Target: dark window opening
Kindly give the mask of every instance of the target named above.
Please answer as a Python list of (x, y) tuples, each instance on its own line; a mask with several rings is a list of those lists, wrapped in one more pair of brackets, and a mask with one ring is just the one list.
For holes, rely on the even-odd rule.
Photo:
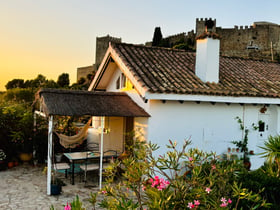
[(265, 130), (265, 123), (261, 121), (259, 123), (259, 132), (264, 132)]

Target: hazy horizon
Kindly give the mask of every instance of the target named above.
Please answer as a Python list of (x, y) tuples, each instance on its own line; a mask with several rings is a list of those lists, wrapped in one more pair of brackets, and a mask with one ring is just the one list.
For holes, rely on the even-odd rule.
[(62, 0), (58, 1), (52, 0), (47, 1), (17, 0), (10, 1), (0, 0), (0, 30), (1, 34), (0, 45), (0, 70), (1, 74), (0, 83), (0, 91), (4, 91), (6, 83), (13, 79), (34, 79), (39, 73), (56, 81), (59, 75), (63, 73), (69, 73), (71, 83), (76, 82), (76, 71), (78, 67), (92, 65), (95, 61), (95, 41), (97, 37), (109, 35), (122, 38), (123, 42), (139, 44), (151, 41), (155, 27), (160, 26), (164, 37), (195, 29), (195, 18), (211, 18), (216, 19), (217, 25), (226, 28), (232, 28), (236, 25), (241, 26), (250, 25), (258, 21), (266, 21), (280, 24), (279, 2), (275, 0), (267, 2), (256, 0), (243, 1), (239, 0), (223, 1), (215, 0), (211, 1), (177, 0), (172, 1), (162, 0), (145, 0), (139, 1), (123, 0), (119, 1), (109, 0), (100, 1), (94, 0)]

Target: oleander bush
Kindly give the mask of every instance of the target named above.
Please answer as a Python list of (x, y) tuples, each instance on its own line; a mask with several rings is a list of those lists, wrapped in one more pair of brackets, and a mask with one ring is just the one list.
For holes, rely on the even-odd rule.
[[(99, 205), (104, 208), (111, 209), (223, 209), (248, 209), (269, 208), (270, 206), (262, 195), (263, 189), (259, 189), (256, 191), (246, 188), (239, 180), (245, 170), (243, 164), (238, 161), (223, 161), (213, 153), (207, 153), (197, 149), (186, 149), (192, 142), (186, 141), (181, 151), (176, 148), (176, 142), (170, 141), (167, 152), (161, 156), (156, 157), (152, 154), (158, 149), (157, 145), (136, 141), (133, 146), (134, 149), (131, 155), (123, 160), (117, 161), (107, 170), (105, 175), (107, 183), (101, 191), (105, 198)], [(115, 178), (122, 169), (122, 179), (116, 184)]]
[[(264, 168), (251, 172), (244, 168), (244, 163), (237, 160), (228, 161), (222, 159), (214, 153), (210, 153), (204, 152), (198, 149), (188, 148), (192, 142), (186, 141), (183, 147), (179, 151), (175, 142), (169, 141), (168, 150), (165, 154), (155, 156), (158, 146), (153, 144), (148, 144), (142, 141), (136, 141), (130, 146), (134, 149), (129, 149), (129, 154), (113, 162), (105, 172), (106, 182), (104, 186), (100, 191), (98, 196), (102, 196), (102, 200), (98, 205), (103, 208), (108, 209), (180, 209), (263, 209), (279, 209), (277, 198), (279, 197), (279, 180), (275, 179), (265, 172)], [(96, 198), (97, 194), (91, 195), (90, 201), (94, 209), (97, 202)], [(71, 205), (67, 204), (66, 208), (71, 210)]]

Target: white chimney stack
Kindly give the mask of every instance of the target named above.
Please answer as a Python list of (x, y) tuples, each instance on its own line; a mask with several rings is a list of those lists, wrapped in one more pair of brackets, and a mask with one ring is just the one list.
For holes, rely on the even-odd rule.
[(204, 82), (211, 82), (218, 83), (219, 81), (219, 53), (220, 43), (219, 36), (213, 32), (211, 30), (213, 25), (210, 21), (214, 22), (210, 19), (208, 23), (207, 24), (207, 20), (205, 24), (206, 28), (206, 32), (197, 37), (196, 50), (196, 59), (195, 74)]

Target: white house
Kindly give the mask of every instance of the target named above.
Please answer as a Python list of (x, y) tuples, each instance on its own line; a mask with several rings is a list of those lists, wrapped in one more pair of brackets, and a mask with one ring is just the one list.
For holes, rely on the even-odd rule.
[[(249, 131), (249, 150), (253, 150), (256, 154), (260, 152), (260, 147), (269, 135), (276, 135), (280, 133), (280, 63), (219, 56), (219, 38), (217, 34), (210, 32), (206, 32), (197, 38), (197, 52), (195, 53), (178, 50), (120, 43), (111, 43), (94, 79), (89, 87), (89, 91), (126, 92), (136, 104), (144, 109), (151, 117), (135, 117), (131, 118), (121, 117), (108, 118), (107, 128), (115, 134), (107, 138), (112, 138), (116, 133), (126, 131), (128, 127), (136, 129), (140, 128), (146, 140), (153, 142), (160, 146), (159, 154), (164, 152), (169, 139), (176, 141), (180, 145), (186, 139), (191, 139), (192, 146), (207, 151), (214, 151), (220, 154), (226, 151), (228, 147), (235, 148), (231, 141), (243, 139), (244, 134), (235, 118), (240, 117)], [(255, 154), (251, 157), (252, 169), (260, 167), (264, 160)], [(253, 129), (252, 124), (256, 125), (258, 129)], [(122, 144), (125, 138), (120, 136)]]

